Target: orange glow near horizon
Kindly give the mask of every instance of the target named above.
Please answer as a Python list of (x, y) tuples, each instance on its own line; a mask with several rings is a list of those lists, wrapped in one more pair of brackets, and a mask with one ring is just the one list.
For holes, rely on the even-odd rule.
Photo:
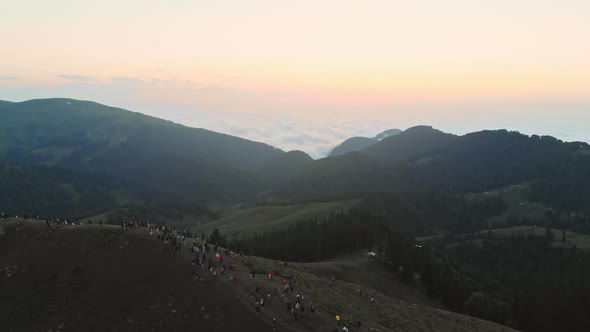
[(279, 4), (275, 1), (253, 0), (247, 4), (227, 1), (179, 1), (166, 5), (156, 1), (101, 2), (69, 1), (4, 1), (0, 27), (4, 46), (0, 74), (18, 79), (0, 81), (0, 85), (55, 85), (67, 83), (61, 75), (87, 76), (95, 82), (108, 82), (113, 76), (146, 80), (190, 81), (203, 86), (217, 86), (247, 91), (298, 94), (304, 100), (333, 103), (374, 104), (426, 98), (431, 99), (539, 96), (583, 97), (590, 95), (590, 45), (586, 40), (590, 33), (590, 5), (584, 1), (524, 1), (518, 3), (503, 1), (479, 6), (467, 1), (455, 0), (443, 5), (435, 1), (417, 1), (411, 5), (401, 1), (372, 1), (364, 5), (351, 1), (302, 2)]

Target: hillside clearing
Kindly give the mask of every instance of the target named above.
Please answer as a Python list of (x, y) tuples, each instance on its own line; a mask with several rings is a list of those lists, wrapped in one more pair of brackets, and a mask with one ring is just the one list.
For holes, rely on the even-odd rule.
[(220, 219), (200, 225), (191, 228), (192, 233), (200, 235), (201, 233), (210, 234), (214, 228), (218, 228), (220, 232), (228, 237), (228, 240), (234, 237), (248, 237), (252, 236), (256, 233), (266, 232), (278, 229), (283, 229), (294, 223), (308, 220), (312, 218), (327, 216), (334, 211), (346, 210), (361, 203), (359, 199), (354, 200), (323, 202), (318, 202), (301, 204), (278, 206), (257, 206), (243, 209), (237, 208), (233, 208), (224, 210)]

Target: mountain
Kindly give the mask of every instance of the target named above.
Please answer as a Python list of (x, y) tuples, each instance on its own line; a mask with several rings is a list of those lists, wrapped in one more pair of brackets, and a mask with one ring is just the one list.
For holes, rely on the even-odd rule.
[(329, 157), (314, 161), (299, 173), (280, 186), (272, 194), (282, 199), (287, 198), (293, 199), (297, 201), (310, 201), (327, 198), (344, 198), (353, 197), (360, 192), (367, 190), (375, 190), (378, 188), (386, 188), (386, 184), (382, 181), (383, 170), (381, 166), (375, 161), (369, 157), (359, 152), (352, 152), (347, 154), (335, 157)]
[(397, 135), (403, 132), (402, 130), (398, 129), (390, 129), (380, 133), (373, 138), (378, 141), (379, 141), (388, 137)]
[(374, 138), (360, 137), (353, 137), (346, 140), (331, 151), (328, 156), (332, 157), (342, 155), (350, 152), (363, 150), (375, 144), (381, 140), (391, 136), (397, 135), (403, 131), (396, 129), (390, 129), (378, 134)]
[(304, 152), (300, 151), (290, 151), (266, 162), (258, 168), (256, 172), (261, 180), (265, 185), (272, 186), (280, 184), (286, 181), (300, 172), (308, 165), (313, 162), (312, 158)]
[(209, 214), (210, 210), (196, 202), (187, 200), (182, 196), (163, 191), (132, 181), (95, 173), (89, 173), (63, 168), (38, 165), (20, 165), (4, 163), (0, 163), (0, 187), (4, 191), (0, 197), (0, 210), (12, 215), (17, 214), (34, 216), (76, 219), (95, 215), (113, 208), (133, 208), (134, 212), (153, 219), (169, 215), (177, 215), (182, 212), (197, 214)]
[[(590, 209), (590, 203), (581, 201), (580, 197), (590, 197), (590, 145), (582, 142), (563, 142), (552, 137), (529, 136), (504, 130), (484, 131), (458, 136), (444, 133), (431, 127), (420, 126), (409, 129), (398, 135), (386, 138), (366, 149), (355, 154), (317, 160), (277, 190), (284, 197), (290, 197), (295, 200), (324, 199), (330, 197), (351, 196), (369, 192), (423, 190), (433, 190), (458, 193), (481, 192), (514, 184), (534, 182), (536, 190), (543, 190), (543, 194), (536, 192), (530, 194), (550, 206)], [(578, 199), (566, 201), (561, 197), (567, 192), (570, 198), (577, 195)]]
[(435, 156), (437, 151), (454, 140), (455, 136), (450, 134), (444, 133), (429, 126), (417, 126), (408, 129), (400, 134), (388, 137), (366, 149), (363, 153), (375, 160), (383, 164), (388, 164), (403, 161), (410, 161), (422, 156)]
[(261, 188), (253, 173), (265, 163), (285, 153), (268, 145), (203, 129), (191, 128), (149, 116), (92, 102), (69, 99), (41, 99), (17, 103), (0, 103), (0, 122), (3, 128), (0, 132), (0, 160), (28, 164), (39, 164), (54, 167), (65, 167), (86, 172), (98, 173), (140, 182), (148, 186), (200, 199), (230, 199), (252, 194)]

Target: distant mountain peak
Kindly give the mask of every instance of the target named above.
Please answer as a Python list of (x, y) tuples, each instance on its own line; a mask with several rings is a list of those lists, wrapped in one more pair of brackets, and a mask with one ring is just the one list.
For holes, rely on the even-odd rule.
[(403, 131), (399, 129), (390, 129), (382, 132), (375, 136), (374, 139), (379, 140), (379, 141), (385, 138), (399, 134)]
[(403, 131), (399, 129), (390, 129), (380, 133), (373, 138), (363, 137), (359, 136), (350, 138), (346, 140), (336, 147), (330, 152), (328, 156), (331, 157), (346, 154), (350, 152), (363, 150), (388, 137), (396, 135)]

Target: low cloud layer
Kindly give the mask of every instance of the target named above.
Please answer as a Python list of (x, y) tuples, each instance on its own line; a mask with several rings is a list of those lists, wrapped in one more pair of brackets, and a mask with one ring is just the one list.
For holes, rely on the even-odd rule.
[(515, 130), (528, 134), (551, 135), (567, 141), (590, 141), (590, 100), (574, 100), (504, 99), (488, 100), (408, 102), (390, 105), (369, 105), (365, 106), (333, 105), (301, 101), (300, 96), (287, 94), (266, 94), (208, 85), (191, 81), (178, 81), (132, 77), (106, 78), (72, 74), (63, 74), (56, 77), (62, 83), (50, 85), (24, 86), (15, 77), (0, 76), (0, 100), (19, 101), (38, 98), (64, 97), (94, 101), (151, 115), (193, 127), (203, 128), (266, 143), (284, 150), (303, 150), (316, 159), (325, 156), (336, 146), (346, 139), (355, 136), (372, 137), (385, 130), (393, 128), (405, 129), (412, 126), (427, 124), (447, 132), (461, 134), (484, 129), (502, 129)]

